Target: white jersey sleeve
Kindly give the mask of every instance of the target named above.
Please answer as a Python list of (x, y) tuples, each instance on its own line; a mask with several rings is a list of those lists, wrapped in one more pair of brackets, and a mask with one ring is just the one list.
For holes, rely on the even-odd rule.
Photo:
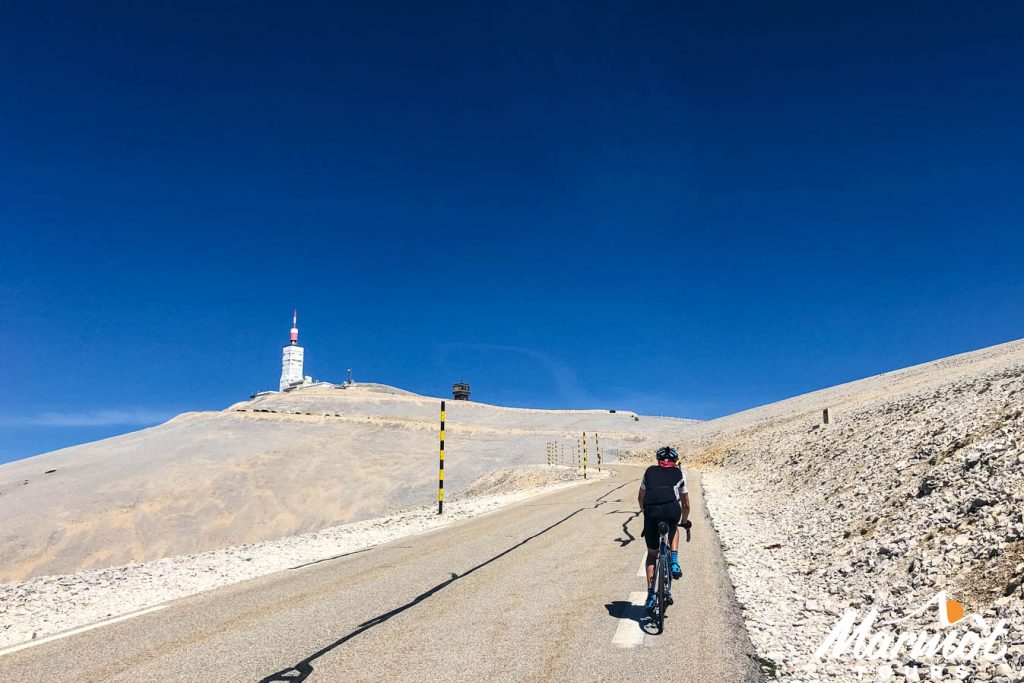
[(685, 472), (681, 470), (682, 477), (679, 483), (676, 488), (676, 496), (678, 500), (681, 500), (681, 496), (684, 494), (688, 494), (688, 490), (686, 477)]

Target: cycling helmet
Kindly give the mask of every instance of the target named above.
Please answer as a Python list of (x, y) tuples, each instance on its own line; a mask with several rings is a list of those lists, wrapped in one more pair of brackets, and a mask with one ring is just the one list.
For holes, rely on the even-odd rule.
[(659, 448), (657, 452), (657, 460), (664, 462), (678, 462), (679, 458), (679, 454), (675, 448), (666, 445), (665, 447)]

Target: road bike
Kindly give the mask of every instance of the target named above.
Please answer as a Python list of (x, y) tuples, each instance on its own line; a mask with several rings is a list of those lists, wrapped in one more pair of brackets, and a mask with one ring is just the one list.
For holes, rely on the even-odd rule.
[[(658, 522), (659, 541), (659, 551), (655, 566), (654, 584), (656, 601), (652, 614), (659, 634), (663, 632), (665, 615), (668, 607), (672, 604), (671, 590), (672, 578), (670, 567), (670, 557), (669, 526), (667, 522), (662, 521)], [(687, 522), (686, 526), (682, 527), (686, 532), (686, 542), (690, 542), (690, 531), (691, 523)]]

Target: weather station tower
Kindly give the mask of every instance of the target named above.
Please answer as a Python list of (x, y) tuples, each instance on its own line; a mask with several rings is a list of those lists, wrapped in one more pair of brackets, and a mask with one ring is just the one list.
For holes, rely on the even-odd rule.
[(304, 381), (303, 372), (303, 347), (298, 345), (297, 309), (293, 313), (293, 323), (290, 333), (290, 343), (282, 348), (282, 372), (280, 382), (280, 390), (284, 391), (294, 386), (302, 385)]

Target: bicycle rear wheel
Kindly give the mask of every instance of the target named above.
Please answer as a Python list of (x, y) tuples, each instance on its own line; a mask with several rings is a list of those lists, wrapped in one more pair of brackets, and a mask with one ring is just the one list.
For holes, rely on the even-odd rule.
[(663, 633), (664, 625), (664, 620), (667, 607), (666, 600), (667, 600), (666, 579), (668, 567), (664, 554), (660, 554), (657, 562), (655, 576), (657, 599), (657, 608), (655, 616), (657, 629), (658, 634)]

